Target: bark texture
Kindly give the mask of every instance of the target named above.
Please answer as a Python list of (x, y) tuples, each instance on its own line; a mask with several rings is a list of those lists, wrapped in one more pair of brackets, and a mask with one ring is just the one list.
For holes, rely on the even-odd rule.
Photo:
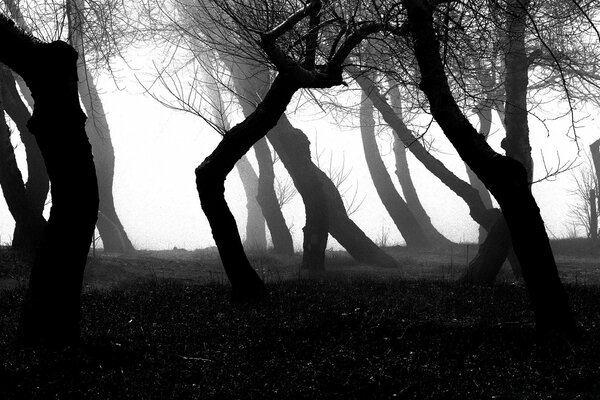
[(0, 60), (23, 78), (31, 90), (35, 103), (33, 114), (28, 124), (29, 129), (36, 139), (44, 159), (50, 180), (53, 203), (41, 243), (32, 266), (31, 275), (19, 329), (19, 336), (22, 342), (62, 344), (77, 342), (80, 337), (80, 296), (84, 270), (97, 216), (98, 206), (98, 192), (91, 147), (85, 133), (85, 115), (79, 105), (77, 86), (77, 54), (72, 47), (63, 42), (41, 43), (17, 28), (12, 21), (0, 15)]
[(403, 0), (408, 15), (415, 53), (421, 73), (421, 81), (420, 86), (428, 98), (432, 114), (461, 157), (478, 176), (498, 201), (500, 205), (513, 240), (514, 249), (522, 268), (524, 278), (532, 304), (538, 329), (545, 331), (552, 330), (568, 333), (574, 332), (575, 325), (567, 297), (559, 277), (556, 265), (549, 241), (539, 209), (529, 189), (528, 173), (522, 164), (509, 157), (495, 153), (487, 143), (477, 132), (462, 113), (453, 97), (448, 84), (440, 54), (440, 50), (433, 26), (432, 10), (428, 4), (415, 0)]

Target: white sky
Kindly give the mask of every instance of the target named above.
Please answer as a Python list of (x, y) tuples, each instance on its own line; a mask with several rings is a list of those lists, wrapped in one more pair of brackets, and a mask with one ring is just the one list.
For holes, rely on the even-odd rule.
[[(194, 170), (218, 143), (220, 137), (198, 117), (165, 108), (144, 94), (142, 88), (129, 76), (120, 83), (127, 90), (117, 92), (109, 79), (100, 79), (99, 84), (111, 132), (116, 158), (114, 193), (117, 211), (134, 246), (139, 249), (200, 248), (214, 245), (208, 223), (202, 212), (195, 186)], [(289, 116), (295, 126), (304, 130), (314, 145), (317, 133), (319, 148), (328, 162), (329, 154), (339, 163), (344, 157), (346, 166), (352, 169), (346, 185), (358, 185), (359, 198), (365, 196), (365, 201), (352, 218), (373, 240), (378, 241), (384, 230), (389, 235), (388, 244), (404, 243), (381, 204), (370, 179), (363, 154), (359, 130), (339, 129), (331, 118), (294, 114)], [(466, 204), (451, 192), (409, 155), (412, 176), (422, 201), (434, 224), (445, 235), (455, 242), (476, 241), (477, 225), (469, 218)], [(539, 183), (534, 186), (534, 192), (551, 237), (566, 236), (569, 206), (574, 199), (567, 191), (573, 187), (571, 173), (567, 172), (555, 180)], [(540, 154), (542, 149), (548, 165), (555, 167), (556, 151), (559, 150), (563, 161), (574, 158), (578, 152), (575, 143), (564, 135), (569, 125), (567, 120), (549, 123), (550, 137), (539, 121), (531, 119), (530, 124), (533, 152), (537, 177), (544, 175)], [(246, 215), (246, 201), (237, 172), (233, 171), (226, 181), (226, 195), (243, 237)], [(293, 233), (296, 249), (301, 249), (301, 236), (304, 219), (301, 197), (297, 195), (293, 202), (284, 207), (284, 216)], [(433, 128), (436, 146), (445, 153), (436, 155), (457, 175), (466, 180), (464, 165), (452, 150), (439, 129)], [(0, 202), (0, 242), (4, 244), (11, 242), (14, 223), (2, 198)], [(598, 121), (589, 117), (579, 132), (582, 149), (598, 138)], [(380, 146), (390, 173), (395, 181), (394, 161), (389, 142), (380, 139)], [(498, 150), (503, 133), (495, 114), (490, 143)], [(23, 163), (22, 147), (14, 134), (13, 138), (19, 157), (19, 163)], [(327, 247), (340, 248), (333, 239)]]

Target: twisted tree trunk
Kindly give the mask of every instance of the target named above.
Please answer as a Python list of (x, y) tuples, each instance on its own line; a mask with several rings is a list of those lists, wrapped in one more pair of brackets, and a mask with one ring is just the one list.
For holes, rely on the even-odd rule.
[(232, 297), (242, 300), (250, 300), (262, 297), (266, 292), (264, 284), (250, 264), (245, 254), (235, 220), (225, 200), (224, 193), (224, 182), (228, 173), (233, 169), (237, 161), (261, 138), (275, 125), (299, 87), (295, 81), (280, 74), (274, 81), (263, 100), (252, 114), (243, 121), (229, 130), (215, 149), (196, 170), (196, 183), (202, 208), (208, 219), (225, 271), (232, 286)]

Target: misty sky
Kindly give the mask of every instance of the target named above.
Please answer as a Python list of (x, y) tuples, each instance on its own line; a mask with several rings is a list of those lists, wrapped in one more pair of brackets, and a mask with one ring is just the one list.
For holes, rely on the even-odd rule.
[[(127, 90), (118, 91), (109, 77), (102, 77), (98, 82), (110, 126), (116, 159), (114, 194), (117, 211), (134, 246), (139, 249), (200, 248), (214, 245), (208, 223), (201, 210), (195, 183), (194, 170), (220, 141), (220, 136), (198, 117), (167, 109), (145, 94), (131, 72), (123, 71), (119, 86)], [(289, 114), (291, 121), (308, 135), (314, 148), (316, 134), (324, 165), (328, 165), (330, 155), (337, 166), (343, 161), (351, 173), (344, 186), (350, 196), (354, 193), (354, 186), (358, 184), (358, 197), (366, 199), (352, 217), (373, 240), (379, 242), (383, 234), (388, 236), (388, 244), (400, 244), (404, 242), (380, 202), (370, 179), (363, 154), (359, 130), (336, 126), (335, 120), (315, 111)], [(456, 242), (477, 241), (477, 226), (469, 216), (467, 206), (409, 155), (412, 176), (422, 201), (434, 224), (444, 235)], [(534, 192), (551, 237), (566, 237), (569, 223), (569, 204), (576, 199), (568, 193), (574, 185), (571, 173), (567, 171), (555, 180), (534, 184)], [(569, 127), (569, 118), (547, 122), (550, 137), (540, 121), (529, 118), (536, 178), (545, 175), (540, 153), (542, 149), (548, 167), (556, 168), (556, 153), (559, 149), (562, 162), (572, 159), (577, 155), (577, 145), (565, 135)], [(245, 195), (235, 169), (226, 180), (226, 196), (243, 235), (245, 222)], [(458, 176), (466, 180), (465, 167), (435, 125), (431, 130), (440, 159)], [(283, 210), (287, 223), (292, 229), (296, 249), (300, 249), (304, 215), (301, 199), (298, 194)], [(585, 148), (598, 137), (598, 121), (590, 117), (579, 124), (580, 147)], [(2, 197), (0, 201), (0, 242), (10, 244), (14, 223)], [(380, 147), (389, 171), (395, 181), (391, 136), (387, 133), (379, 138)], [(495, 113), (490, 142), (498, 152), (503, 133)], [(19, 162), (24, 163), (23, 150), (17, 135), (13, 135)], [(331, 237), (327, 247), (340, 248)], [(284, 173), (283, 167), (278, 163), (275, 170)], [(559, 106), (545, 105), (546, 111)]]

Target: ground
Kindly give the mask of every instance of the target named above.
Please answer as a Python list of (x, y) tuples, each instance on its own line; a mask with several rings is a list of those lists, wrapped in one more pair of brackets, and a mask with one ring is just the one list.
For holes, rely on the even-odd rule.
[(215, 250), (146, 252), (117, 256), (98, 253), (90, 256), (82, 299), (82, 331), (86, 346), (66, 349), (31, 349), (15, 346), (14, 339), (26, 281), (26, 269), (5, 248), (0, 252), (1, 280), (5, 290), (0, 290), (0, 398), (119, 399), (334, 398), (461, 399), (600, 399), (600, 341), (600, 290), (597, 253), (580, 243), (554, 243), (559, 265), (579, 326), (576, 338), (536, 334), (526, 291), (505, 267), (496, 285), (459, 285), (455, 281), (476, 248), (465, 245), (435, 253), (410, 253), (401, 248), (387, 249), (403, 266), (396, 270), (375, 270), (355, 263), (344, 252), (329, 252), (326, 273), (308, 276), (297, 267), (301, 258), (283, 259), (264, 253), (249, 256), (266, 283), (271, 296), (264, 302), (250, 306), (230, 302), (229, 290)]

